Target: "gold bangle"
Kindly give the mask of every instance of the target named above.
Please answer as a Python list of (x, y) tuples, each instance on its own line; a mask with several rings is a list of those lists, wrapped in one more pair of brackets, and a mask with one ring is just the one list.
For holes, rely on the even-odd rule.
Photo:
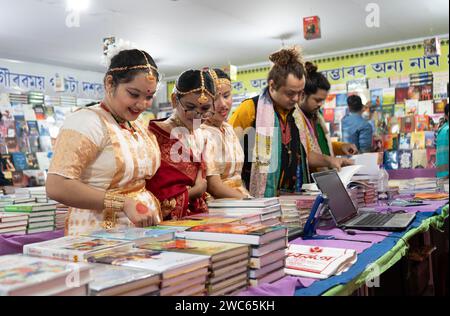
[(104, 200), (104, 206), (105, 210), (111, 210), (116, 213), (117, 212), (122, 212), (124, 208), (125, 200), (125, 196), (118, 194), (110, 192), (106, 192)]

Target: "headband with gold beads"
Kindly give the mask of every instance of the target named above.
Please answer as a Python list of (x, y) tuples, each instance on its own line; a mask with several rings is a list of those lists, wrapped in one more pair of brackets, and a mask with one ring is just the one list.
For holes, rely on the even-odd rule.
[(143, 51), (140, 51), (143, 55), (145, 59), (146, 63), (145, 65), (130, 66), (124, 67), (119, 67), (110, 69), (109, 72), (118, 72), (130, 70), (143, 69), (148, 69), (147, 81), (148, 80), (152, 82), (158, 80), (152, 72), (152, 70), (157, 73), (159, 73), (158, 69), (150, 64), (146, 55)]
[(201, 87), (187, 92), (181, 92), (177, 87), (176, 89), (176, 93), (182, 96), (187, 95), (192, 93), (201, 92), (201, 96), (198, 99), (198, 103), (201, 105), (205, 104), (208, 102), (208, 98), (205, 94), (209, 95), (213, 100), (216, 96), (208, 90), (206, 89), (204, 76), (204, 72), (200, 70), (201, 83)]
[(226, 85), (231, 87), (232, 85), (230, 80), (226, 78), (219, 78), (215, 70), (211, 69), (210, 72), (215, 82), (216, 88), (217, 88), (221, 85)]

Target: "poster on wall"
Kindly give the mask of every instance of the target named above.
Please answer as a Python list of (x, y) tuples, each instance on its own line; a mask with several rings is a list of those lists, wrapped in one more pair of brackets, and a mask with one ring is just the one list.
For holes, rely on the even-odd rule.
[(321, 33), (320, 18), (317, 16), (313, 16), (309, 17), (305, 17), (303, 20), (304, 38), (307, 40), (320, 39), (321, 37)]

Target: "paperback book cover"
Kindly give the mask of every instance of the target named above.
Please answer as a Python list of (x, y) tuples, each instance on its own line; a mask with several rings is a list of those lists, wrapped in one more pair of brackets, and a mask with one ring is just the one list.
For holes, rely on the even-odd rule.
[(427, 152), (424, 148), (423, 150), (413, 150), (413, 161), (412, 168), (415, 169), (424, 169), (426, 168), (428, 164), (427, 159)]
[(386, 170), (396, 170), (399, 168), (398, 153), (397, 151), (386, 151), (384, 155), (384, 165)]
[(436, 149), (428, 148), (427, 151), (427, 168), (430, 169), (435, 169), (436, 167)]
[(399, 168), (402, 169), (411, 169), (412, 167), (412, 151), (410, 150), (401, 150), (398, 155), (399, 163)]
[(408, 98), (408, 95), (409, 87), (403, 87), (399, 88), (396, 88), (395, 93), (395, 103), (398, 104), (405, 104), (405, 102)]
[(372, 106), (378, 108), (382, 106), (384, 104), (383, 99), (383, 90), (385, 89), (374, 89), (376, 90), (371, 90), (371, 100)]
[(411, 135), (411, 147), (413, 150), (420, 149), (424, 149), (426, 148), (425, 143), (425, 132), (413, 132)]

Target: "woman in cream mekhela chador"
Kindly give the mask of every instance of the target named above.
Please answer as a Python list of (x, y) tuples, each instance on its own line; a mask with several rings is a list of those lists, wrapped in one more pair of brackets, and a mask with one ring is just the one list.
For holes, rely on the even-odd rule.
[(66, 119), (56, 143), (55, 153), (49, 171), (47, 190), (49, 197), (70, 207), (69, 214), (66, 223), (66, 235), (76, 236), (90, 233), (97, 230), (130, 227), (147, 227), (161, 222), (161, 214), (159, 202), (145, 187), (146, 180), (154, 176), (160, 165), (161, 156), (158, 144), (153, 134), (138, 121), (144, 111), (151, 107), (160, 79), (156, 64), (148, 53), (136, 49), (119, 51), (111, 60), (111, 64), (105, 77), (105, 98), (99, 105), (77, 111)]
[(206, 165), (206, 171), (208, 187), (208, 192), (214, 199), (229, 198), (237, 198), (239, 199), (249, 197), (249, 193), (245, 187), (242, 181), (241, 175), (245, 157), (241, 144), (231, 125), (226, 122), (232, 106), (232, 90), (231, 81), (228, 75), (220, 69), (215, 69), (210, 71), (214, 74), (216, 84), (215, 113), (213, 117), (208, 119), (206, 123), (202, 125), (202, 133), (205, 140), (204, 158)]

